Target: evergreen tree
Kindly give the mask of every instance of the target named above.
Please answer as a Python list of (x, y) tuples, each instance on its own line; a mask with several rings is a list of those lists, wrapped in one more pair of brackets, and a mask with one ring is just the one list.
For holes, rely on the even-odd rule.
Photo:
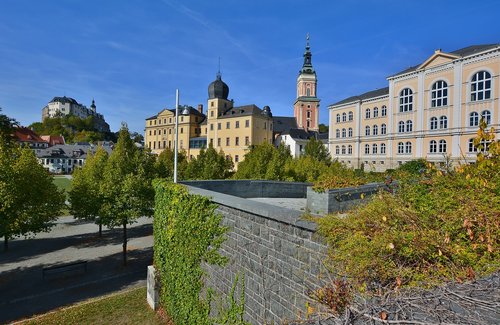
[(304, 155), (307, 156), (311, 157), (319, 161), (326, 162), (324, 163), (328, 163), (331, 161), (328, 150), (321, 141), (322, 140), (318, 140), (313, 137), (311, 137), (307, 143), (304, 149)]
[[(162, 178), (173, 179), (174, 167), (174, 151), (169, 148), (165, 148), (160, 154), (157, 158), (155, 164), (155, 169), (158, 177)], [(185, 151), (180, 151), (178, 154), (178, 167), (177, 165), (178, 179), (180, 180), (186, 178), (186, 174), (188, 163)]]
[(187, 167), (186, 174), (187, 179), (202, 179), (206, 180), (213, 179), (225, 179), (231, 176), (231, 172), (234, 166), (231, 158), (225, 156), (223, 151), (218, 152), (210, 145), (208, 149), (201, 149), (197, 158), (193, 158), (189, 163)]
[[(3, 114), (0, 114), (0, 142), (2, 138), (3, 139), (8, 142), (12, 140), (12, 134), (14, 130), (14, 127), (18, 124), (17, 121)], [(2, 109), (0, 106), (0, 111), (1, 113)]]

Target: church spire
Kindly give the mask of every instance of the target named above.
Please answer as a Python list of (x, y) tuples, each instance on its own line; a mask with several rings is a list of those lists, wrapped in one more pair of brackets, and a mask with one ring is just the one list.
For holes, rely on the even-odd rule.
[(304, 56), (304, 61), (303, 66), (300, 72), (300, 73), (313, 74), (315, 73), (314, 69), (312, 65), (312, 54), (310, 50), (310, 46), (309, 41), (310, 37), (308, 32), (306, 38), (306, 44)]

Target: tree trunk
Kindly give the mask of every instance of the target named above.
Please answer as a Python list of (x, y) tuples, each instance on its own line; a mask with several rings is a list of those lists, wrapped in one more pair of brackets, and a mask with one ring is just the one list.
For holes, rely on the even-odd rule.
[(4, 238), (4, 251), (8, 251), (8, 235), (5, 235)]
[(125, 219), (123, 222), (123, 265), (126, 266), (127, 264), (127, 227), (127, 223)]
[(99, 236), (101, 239), (102, 235), (102, 225), (103, 224), (99, 223)]

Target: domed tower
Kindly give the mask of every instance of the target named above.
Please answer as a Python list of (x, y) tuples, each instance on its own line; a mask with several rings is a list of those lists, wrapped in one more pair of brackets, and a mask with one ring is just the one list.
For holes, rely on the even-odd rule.
[(222, 80), (220, 70), (216, 76), (216, 80), (210, 83), (208, 87), (208, 99), (207, 118), (210, 119), (215, 118), (227, 110), (233, 107), (232, 101), (228, 100), (229, 88), (227, 84)]
[(91, 110), (94, 112), (96, 112), (96, 108), (95, 101), (93, 98), (92, 103), (90, 106)]
[(310, 50), (309, 39), (309, 34), (306, 35), (306, 50), (304, 54), (304, 62), (297, 79), (297, 97), (294, 106), (294, 114), (298, 127), (306, 130), (319, 131), (319, 112), (320, 100), (316, 97), (317, 85), (317, 78), (316, 73), (312, 65), (312, 54)]

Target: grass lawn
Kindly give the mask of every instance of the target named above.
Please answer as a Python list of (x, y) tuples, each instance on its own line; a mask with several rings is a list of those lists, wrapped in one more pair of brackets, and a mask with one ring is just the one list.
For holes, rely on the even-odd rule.
[[(66, 199), (68, 199), (68, 191), (70, 188), (72, 180), (69, 179), (63, 176), (61, 176), (55, 175), (54, 178), (53, 183), (60, 189), (64, 190), (66, 195)], [(64, 208), (61, 213), (61, 215), (65, 216), (70, 214), (70, 212), (68, 208)]]
[(149, 306), (146, 300), (146, 288), (142, 287), (102, 298), (95, 299), (33, 318), (22, 322), (19, 324), (35, 324), (39, 325), (48, 324), (114, 324), (122, 325), (127, 324), (165, 324)]

